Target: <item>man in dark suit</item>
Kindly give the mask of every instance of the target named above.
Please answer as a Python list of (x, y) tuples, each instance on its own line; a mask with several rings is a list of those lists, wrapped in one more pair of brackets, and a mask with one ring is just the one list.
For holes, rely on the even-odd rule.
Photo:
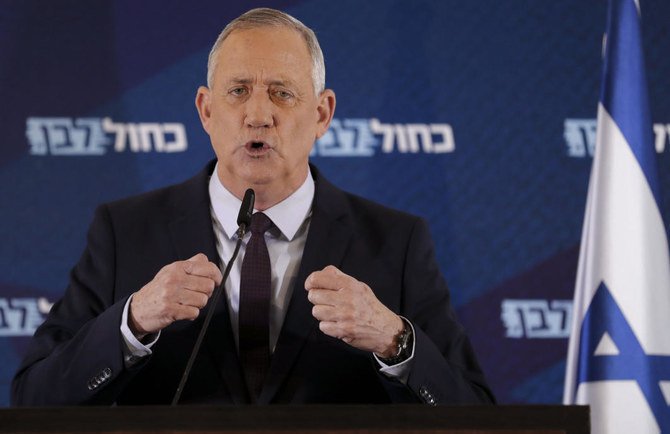
[[(314, 142), (327, 131), (335, 109), (335, 92), (326, 88), (323, 57), (314, 33), (294, 18), (274, 10), (256, 8), (228, 24), (212, 48), (208, 64), (208, 87), (199, 87), (195, 102), (204, 128), (209, 135), (217, 158), (194, 178), (184, 183), (99, 207), (90, 229), (86, 250), (72, 272), (69, 288), (36, 334), (11, 387), (14, 405), (117, 404), (169, 404), (207, 309), (215, 309), (213, 320), (182, 396), (182, 403), (350, 403), (425, 402), (431, 404), (485, 403), (493, 401), (468, 340), (451, 309), (448, 289), (439, 271), (426, 225), (421, 219), (377, 205), (331, 186), (307, 160)], [(237, 240), (235, 222), (243, 193), (250, 187), (256, 191), (255, 213), (238, 261), (225, 285), (225, 299), (213, 307), (208, 302)]]

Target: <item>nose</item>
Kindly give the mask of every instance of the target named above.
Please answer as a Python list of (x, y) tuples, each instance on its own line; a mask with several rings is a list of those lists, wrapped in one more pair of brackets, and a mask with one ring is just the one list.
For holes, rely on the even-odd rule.
[(266, 89), (255, 89), (251, 94), (246, 103), (245, 124), (250, 127), (257, 128), (272, 127), (274, 124), (274, 107)]

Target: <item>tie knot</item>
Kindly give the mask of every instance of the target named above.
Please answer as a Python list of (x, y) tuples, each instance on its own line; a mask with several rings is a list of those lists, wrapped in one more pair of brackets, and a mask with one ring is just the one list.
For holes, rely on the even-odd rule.
[(270, 218), (263, 213), (259, 212), (253, 214), (251, 219), (250, 230), (253, 234), (258, 234), (262, 235), (269, 229), (274, 225)]

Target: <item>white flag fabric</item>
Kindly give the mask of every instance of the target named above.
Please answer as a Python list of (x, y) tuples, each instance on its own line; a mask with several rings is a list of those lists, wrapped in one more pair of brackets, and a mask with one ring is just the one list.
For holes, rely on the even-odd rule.
[(568, 353), (564, 398), (565, 404), (587, 404), (591, 406), (592, 434), (670, 433), (670, 265), (667, 236), (659, 205), (660, 198), (642, 50), (639, 5), (633, 0), (610, 0), (609, 4), (601, 94), (598, 109), (597, 139), (587, 198), (574, 300), (573, 324)]

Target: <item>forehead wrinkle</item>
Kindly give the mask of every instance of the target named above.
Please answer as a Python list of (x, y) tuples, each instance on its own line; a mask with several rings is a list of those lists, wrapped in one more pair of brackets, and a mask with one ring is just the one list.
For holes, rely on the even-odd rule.
[[(289, 77), (282, 77), (280, 73), (278, 78), (267, 78), (263, 80), (263, 84), (267, 86), (277, 86), (294, 87), (297, 83)], [(234, 75), (227, 80), (228, 83), (235, 84), (243, 84), (245, 85), (254, 84), (257, 80), (247, 75)]]

